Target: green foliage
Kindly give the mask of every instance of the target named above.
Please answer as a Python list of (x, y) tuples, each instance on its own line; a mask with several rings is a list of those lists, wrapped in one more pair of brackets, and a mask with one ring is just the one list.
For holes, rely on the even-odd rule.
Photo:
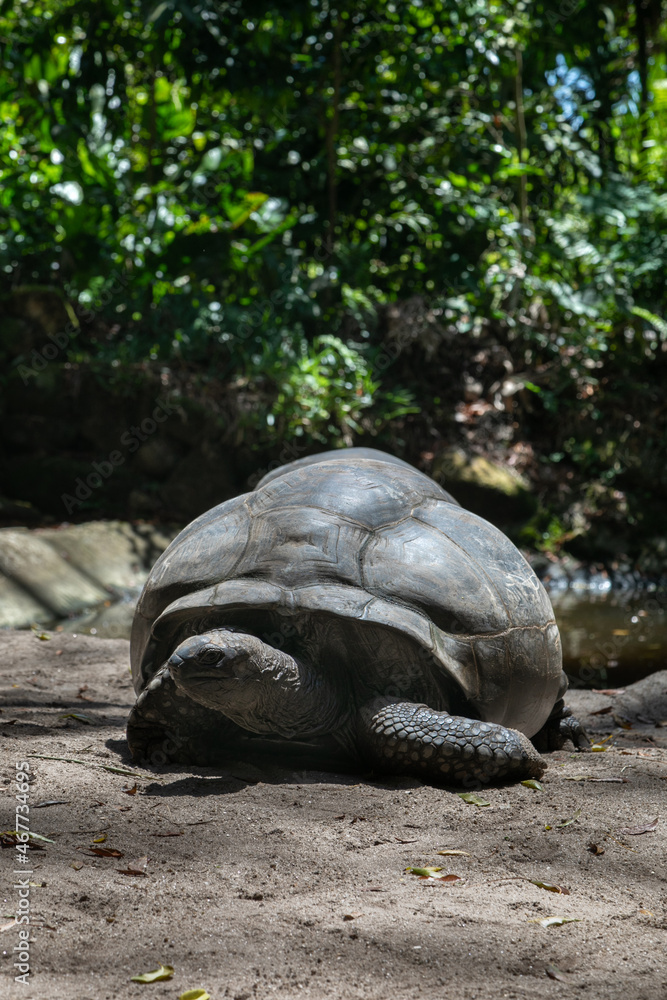
[(588, 448), (555, 444), (582, 468), (610, 468), (601, 422), (619, 382), (651, 380), (667, 343), (667, 198), (663, 167), (667, 149), (667, 81), (659, 54), (667, 39), (659, 1), (636, 5), (515, 0), (359, 1), (334, 7), (326, 0), (275, 2), (220, 0), (25, 0), (2, 13), (0, 266), (8, 289), (20, 283), (56, 285), (88, 320), (67, 351), (74, 363), (202, 365), (221, 377), (274, 387), (272, 413), (258, 409), (254, 417), (269, 432), (341, 442), (416, 410), (401, 383), (401, 364), (377, 365), (383, 307), (420, 294), (472, 337), (488, 330), (509, 346), (537, 404), (548, 413), (590, 423)]

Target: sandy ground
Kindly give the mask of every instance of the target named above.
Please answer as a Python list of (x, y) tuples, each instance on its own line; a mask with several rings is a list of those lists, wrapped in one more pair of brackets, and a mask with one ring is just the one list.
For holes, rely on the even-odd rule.
[[(50, 841), (35, 840), (22, 866), (12, 837), (5, 837), (0, 943), (3, 997), (31, 1000), (123, 1000), (137, 997), (176, 998), (186, 990), (203, 988), (214, 998), (393, 998), (546, 998), (587, 996), (609, 1000), (655, 1000), (667, 996), (667, 810), (667, 729), (636, 723), (629, 731), (616, 727), (612, 713), (589, 714), (615, 704), (614, 696), (577, 691), (568, 699), (587, 726), (601, 737), (613, 732), (606, 752), (551, 754), (542, 792), (519, 785), (483, 790), (487, 806), (468, 805), (454, 792), (408, 779), (389, 780), (311, 772), (261, 772), (242, 762), (227, 770), (174, 768), (149, 771), (134, 767), (127, 753), (123, 727), (133, 695), (128, 668), (128, 642), (59, 634), (44, 642), (29, 633), (2, 632), (0, 738), (1, 779), (0, 830), (15, 830), (15, 762), (30, 761), (30, 829)], [(28, 879), (31, 930), (28, 986), (13, 981), (19, 927), (11, 923), (20, 905), (16, 879)], [(174, 967), (173, 979), (141, 986), (130, 979), (163, 963)], [(404, 869), (439, 864), (458, 881), (422, 880)], [(545, 927), (535, 921), (551, 916), (574, 918), (568, 924)], [(570, 894), (548, 892), (530, 879), (565, 887)], [(122, 852), (122, 858), (91, 855), (91, 847)], [(622, 831), (651, 824), (658, 817), (654, 830), (634, 835)], [(442, 849), (465, 851), (467, 855), (439, 856)]]

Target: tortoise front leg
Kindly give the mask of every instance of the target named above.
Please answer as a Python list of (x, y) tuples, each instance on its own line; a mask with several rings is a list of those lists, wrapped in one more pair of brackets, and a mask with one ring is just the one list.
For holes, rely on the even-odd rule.
[(362, 752), (369, 756), (375, 767), (397, 773), (410, 774), (445, 783), (460, 784), (478, 781), (486, 783), (493, 780), (520, 780), (531, 777), (540, 777), (546, 768), (546, 764), (527, 737), (515, 730), (434, 710), (427, 706), (386, 697), (377, 697), (361, 708), (358, 719), (358, 735)]
[(127, 738), (131, 755), (138, 763), (156, 766), (172, 763), (208, 766), (217, 764), (225, 759), (224, 749), (231, 729), (236, 731), (236, 727), (220, 713), (197, 704), (177, 689), (168, 666), (164, 665), (154, 676), (138, 697), (128, 719)]

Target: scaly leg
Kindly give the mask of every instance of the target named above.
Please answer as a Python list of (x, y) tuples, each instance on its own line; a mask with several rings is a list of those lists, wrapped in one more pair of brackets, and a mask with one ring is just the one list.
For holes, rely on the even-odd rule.
[(361, 751), (370, 757), (375, 767), (396, 773), (411, 774), (431, 780), (454, 784), (522, 779), (541, 776), (547, 766), (527, 737), (515, 730), (434, 710), (427, 706), (387, 697), (377, 697), (361, 708), (358, 718), (358, 733)]

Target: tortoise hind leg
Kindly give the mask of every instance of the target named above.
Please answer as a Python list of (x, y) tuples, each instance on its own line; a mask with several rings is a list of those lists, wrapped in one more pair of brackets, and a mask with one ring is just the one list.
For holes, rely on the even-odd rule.
[(375, 767), (398, 773), (409, 774), (446, 783), (461, 784), (472, 781), (515, 780), (541, 776), (547, 766), (527, 737), (515, 730), (434, 710), (427, 706), (387, 697), (377, 697), (361, 708), (358, 719), (358, 734), (362, 753), (370, 757)]
[(583, 727), (577, 718), (573, 716), (571, 710), (565, 706), (562, 697), (554, 706), (552, 712), (544, 726), (531, 738), (531, 742), (539, 752), (549, 752), (561, 749), (567, 740), (571, 740), (576, 749), (584, 749), (590, 745), (590, 741)]

